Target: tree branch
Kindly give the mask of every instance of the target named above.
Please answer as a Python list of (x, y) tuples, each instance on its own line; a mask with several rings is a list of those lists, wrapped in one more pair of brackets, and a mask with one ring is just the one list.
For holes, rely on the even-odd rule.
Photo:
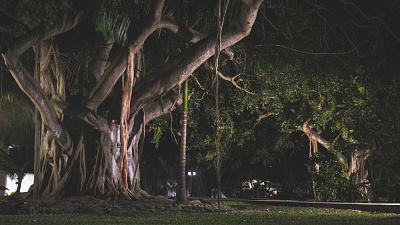
[(309, 123), (310, 120), (306, 120), (308, 121), (304, 122), (301, 128), (302, 131), (312, 140), (316, 141), (324, 147), (325, 149), (330, 150), (331, 148), (331, 143), (323, 138), (315, 131), (310, 127), (308, 123)]
[[(252, 95), (256, 95), (256, 94), (245, 89), (239, 86), (235, 80), (240, 74), (233, 77), (229, 77), (224, 75), (218, 70), (217, 72), (218, 76), (222, 78), (224, 80), (231, 82), (234, 86), (240, 90)], [(210, 70), (214, 71), (214, 67), (207, 62), (204, 63), (205, 68)]]
[[(183, 104), (182, 95), (175, 91), (175, 92), (169, 94), (161, 98), (157, 99), (150, 103), (145, 105), (143, 108), (144, 113), (146, 114), (144, 122), (142, 115), (135, 115), (131, 116), (129, 123), (129, 131), (132, 131), (132, 133), (137, 133), (140, 129), (142, 122), (145, 126), (152, 120), (163, 115), (171, 112), (179, 106)], [(187, 97), (190, 98), (191, 94)]]
[(99, 115), (95, 112), (87, 108), (80, 106), (74, 106), (62, 100), (59, 96), (55, 95), (53, 95), (51, 99), (51, 102), (57, 112), (64, 114), (71, 117), (76, 118), (83, 120), (94, 127), (96, 129), (106, 134), (111, 132), (111, 130), (106, 119)]
[[(195, 30), (191, 28), (181, 24), (178, 24), (176, 20), (171, 16), (162, 16), (160, 23), (158, 24), (158, 28), (160, 29), (165, 28), (163, 29), (167, 29), (170, 31), (175, 35), (192, 44), (196, 43), (207, 36), (208, 35), (206, 35)], [(233, 59), (234, 55), (233, 51), (229, 48), (224, 49), (220, 52), (224, 53), (231, 61)]]
[(10, 71), (14, 78), (16, 80), (22, 91), (24, 91), (32, 101), (38, 109), (40, 111), (43, 121), (51, 131), (54, 137), (57, 139), (61, 146), (63, 151), (69, 151), (72, 146), (72, 142), (70, 137), (68, 133), (64, 127), (59, 123), (57, 115), (49, 99), (39, 85), (24, 67), (20, 59), (12, 57), (12, 58), (6, 57), (8, 55), (2, 54)]
[[(332, 145), (330, 142), (323, 138), (315, 131), (309, 126), (309, 123), (310, 119), (303, 123), (303, 124), (300, 129), (306, 134), (311, 141), (315, 141), (322, 145), (323, 147), (329, 151), (332, 151)], [(347, 165), (347, 159), (342, 153), (338, 152), (337, 153), (341, 162)]]
[(400, 43), (400, 39), (390, 28), (384, 20), (379, 17), (370, 17), (366, 15), (360, 7), (356, 4), (352, 2), (344, 0), (341, 0), (341, 1), (345, 6), (350, 5), (354, 7), (365, 19), (370, 20), (377, 20), (383, 24), (383, 25), (392, 37), (399, 43)]
[(55, 23), (53, 27), (49, 30), (46, 29), (44, 25), (40, 25), (27, 32), (26, 34), (22, 35), (16, 39), (8, 46), (2, 47), (2, 53), (7, 53), (9, 57), (12, 56), (16, 58), (20, 57), (20, 56), (34, 45), (39, 42), (68, 31), (76, 27), (81, 20), (83, 16), (83, 11), (78, 12), (62, 13)]
[[(133, 95), (133, 102), (131, 105), (131, 111), (134, 112), (142, 103), (151, 101), (156, 98), (166, 93), (178, 84), (182, 83), (196, 69), (215, 53), (215, 39), (216, 35), (210, 34), (209, 36), (191, 46), (184, 52), (174, 58), (155, 70), (140, 81), (135, 88)], [(249, 34), (256, 18), (258, 9), (263, 1), (264, 0), (243, 0), (239, 15), (228, 24), (227, 28), (223, 30), (221, 41), (221, 49), (224, 49), (238, 42)]]
[(95, 86), (90, 93), (88, 99), (84, 102), (83, 106), (92, 110), (96, 110), (98, 107), (110, 93), (115, 84), (124, 72), (126, 69), (127, 62), (126, 59), (127, 51), (123, 50), (107, 69), (104, 73), (99, 82)]
[(129, 46), (130, 50), (129, 51), (130, 53), (134, 53), (138, 52), (143, 45), (146, 39), (157, 29), (158, 25), (161, 20), (162, 11), (164, 3), (164, 0), (156, 0), (154, 2), (147, 21), (146, 22), (139, 30), (131, 31), (129, 34), (130, 38), (129, 39)]
[(171, 16), (162, 16), (160, 23), (159, 23), (157, 28), (160, 29), (165, 28), (163, 29), (167, 29), (170, 31), (175, 35), (183, 39), (188, 42), (192, 43), (196, 43), (202, 39), (206, 37), (206, 35), (202, 33), (196, 31), (191, 28), (177, 23), (177, 21)]
[(97, 54), (96, 61), (94, 62), (91, 70), (96, 79), (96, 81), (99, 81), (102, 76), (103, 75), (107, 65), (107, 61), (109, 57), (109, 54), (111, 50), (115, 40), (107, 39), (104, 44)]
[[(39, 26), (18, 38), (8, 46), (4, 47), (5, 46), (0, 47), (2, 55), (12, 75), (20, 87), (32, 101), (41, 113), (42, 119), (59, 143), (63, 151), (70, 157), (72, 153), (72, 141), (67, 131), (59, 122), (56, 112), (49, 99), (43, 90), (24, 67), (19, 57), (26, 51), (38, 42), (50, 37), (46, 32), (44, 26)], [(76, 13), (69, 14), (63, 13), (58, 19), (50, 32), (53, 36), (67, 31), (73, 28), (78, 24), (82, 17), (83, 12), (74, 12)]]
[[(26, 26), (30, 29), (32, 29), (33, 28), (31, 24), (30, 24), (26, 21), (21, 19), (9, 11), (5, 10), (0, 10), (1, 13), (8, 17), (7, 20), (11, 19), (15, 21), (16, 22), (20, 22)], [(2, 16), (3, 18), (1, 19), (5, 19), (4, 20), (6, 19)], [(11, 21), (7, 21), (9, 22)]]
[(0, 33), (5, 33), (15, 35), (21, 35), (22, 33), (13, 27), (13, 25), (16, 21), (15, 19), (11, 18), (5, 13), (2, 11), (0, 11)]
[(182, 105), (183, 103), (182, 95), (180, 95), (177, 92), (173, 94), (168, 96), (167, 96), (162, 99), (158, 99), (147, 105), (144, 109), (144, 110), (146, 114), (146, 119), (145, 124), (146, 124), (152, 120), (163, 115), (171, 112), (177, 108), (175, 107)]

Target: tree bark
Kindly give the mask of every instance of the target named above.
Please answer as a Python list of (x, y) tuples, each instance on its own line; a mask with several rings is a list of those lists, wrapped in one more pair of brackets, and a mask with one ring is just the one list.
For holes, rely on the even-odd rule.
[(128, 196), (129, 192), (128, 185), (128, 138), (129, 135), (128, 118), (130, 114), (130, 105), (132, 90), (134, 83), (134, 70), (135, 66), (134, 61), (134, 53), (130, 52), (128, 56), (127, 79), (125, 85), (122, 99), (121, 116), (120, 126), (121, 132), (121, 160), (119, 182), (119, 189), (120, 195)]
[(181, 118), (182, 132), (181, 140), (180, 159), (180, 180), (178, 201), (179, 203), (186, 204), (188, 203), (186, 189), (186, 149), (187, 127), (187, 107), (188, 85), (188, 81), (186, 80), (184, 88), (183, 99), (184, 110)]

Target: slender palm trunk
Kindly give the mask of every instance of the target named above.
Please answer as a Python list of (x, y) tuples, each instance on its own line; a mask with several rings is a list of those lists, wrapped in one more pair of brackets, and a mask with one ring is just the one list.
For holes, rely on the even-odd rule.
[(188, 87), (188, 83), (186, 79), (185, 83), (184, 94), (183, 102), (184, 100), (184, 111), (182, 117), (182, 131), (181, 142), (180, 163), (181, 172), (180, 175), (180, 187), (178, 201), (179, 202), (183, 204), (187, 204), (186, 185), (186, 147), (187, 127), (187, 105)]

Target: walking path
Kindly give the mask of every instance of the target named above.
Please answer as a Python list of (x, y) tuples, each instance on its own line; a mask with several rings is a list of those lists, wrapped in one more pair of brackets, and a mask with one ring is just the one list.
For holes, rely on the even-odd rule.
[(345, 209), (349, 209), (367, 211), (383, 212), (400, 213), (400, 203), (357, 203), (335, 202), (310, 202), (306, 201), (284, 200), (264, 200), (259, 199), (255, 200), (247, 200), (248, 202), (255, 203), (272, 205), (277, 206), (281, 206), (304, 207), (309, 207), (328, 208)]

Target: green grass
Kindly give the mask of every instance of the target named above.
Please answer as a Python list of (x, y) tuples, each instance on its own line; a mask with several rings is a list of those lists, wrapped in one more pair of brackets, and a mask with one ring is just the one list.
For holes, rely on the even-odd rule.
[(224, 200), (224, 204), (240, 209), (239, 211), (209, 212), (204, 213), (198, 212), (185, 213), (175, 210), (167, 212), (160, 212), (156, 211), (144, 213), (141, 215), (133, 217), (125, 216), (97, 215), (75, 214), (42, 214), (10, 215), (0, 216), (0, 224), (100, 224), (211, 224), (298, 224), (317, 225), (338, 224), (342, 225), (349, 224), (400, 224), (400, 215), (387, 213), (373, 213), (350, 210), (301, 207), (290, 207), (272, 206), (257, 204), (244, 203), (237, 200), (232, 200), (228, 201)]

